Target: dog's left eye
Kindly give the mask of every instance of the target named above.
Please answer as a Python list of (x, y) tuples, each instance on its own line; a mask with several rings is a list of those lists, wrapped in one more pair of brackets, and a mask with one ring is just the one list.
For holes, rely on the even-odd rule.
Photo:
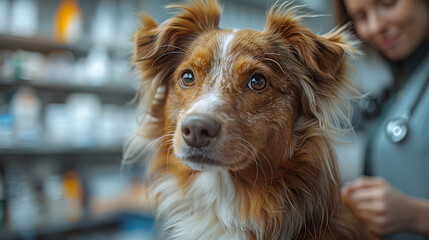
[(257, 74), (251, 77), (249, 82), (248, 84), (249, 88), (256, 91), (260, 91), (265, 89), (268, 85), (268, 83), (264, 76)]
[(183, 87), (189, 87), (195, 84), (195, 79), (194, 75), (192, 71), (187, 71), (182, 74), (180, 79), (180, 83), (182, 86)]

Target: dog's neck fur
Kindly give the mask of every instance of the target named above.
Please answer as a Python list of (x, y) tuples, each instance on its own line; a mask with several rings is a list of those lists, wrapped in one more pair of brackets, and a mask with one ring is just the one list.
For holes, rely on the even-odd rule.
[[(164, 164), (157, 166), (157, 170), (151, 169), (155, 177), (150, 184), (150, 195), (155, 198), (158, 217), (162, 219), (165, 230), (172, 239), (299, 239), (305, 239), (309, 237), (325, 236), (325, 231), (312, 233), (311, 229), (303, 230), (302, 225), (319, 225), (317, 229), (331, 230), (330, 222), (338, 213), (334, 206), (338, 204), (335, 194), (329, 191), (337, 182), (338, 176), (334, 165), (335, 178), (328, 182), (320, 182), (318, 176), (308, 176), (314, 173), (314, 166), (304, 166), (308, 161), (301, 162), (299, 158), (308, 158), (310, 153), (299, 153), (293, 164), (289, 162), (285, 168), (275, 170), (270, 178), (255, 175), (254, 169), (245, 170), (241, 173), (232, 173), (225, 170), (201, 172), (195, 172), (183, 166), (180, 167), (180, 161), (164, 152), (161, 156), (157, 156), (158, 161), (164, 159)], [(299, 209), (306, 209), (306, 205), (318, 208), (318, 213), (300, 212)], [(307, 141), (306, 145), (314, 145), (316, 141)], [(311, 148), (305, 148), (317, 150), (320, 146), (315, 146)], [(309, 185), (316, 189), (307, 189)], [(183, 172), (178, 174), (178, 169)], [(188, 174), (182, 173), (189, 170)], [(317, 222), (320, 218), (323, 222)], [(326, 226), (320, 228), (320, 224)], [(317, 214), (326, 215), (322, 217)]]
[(204, 172), (196, 173), (197, 175), (192, 183), (188, 185), (188, 189), (183, 189), (176, 178), (171, 175), (164, 176), (159, 182), (154, 189), (154, 193), (159, 193), (161, 196), (157, 211), (164, 221), (163, 223), (168, 234), (173, 239), (251, 239), (247, 228), (251, 227), (254, 232), (261, 232), (261, 227), (254, 223), (253, 226), (246, 226), (240, 219), (240, 209), (236, 207), (235, 201), (236, 189), (228, 172), (224, 171), (217, 171), (215, 172)]

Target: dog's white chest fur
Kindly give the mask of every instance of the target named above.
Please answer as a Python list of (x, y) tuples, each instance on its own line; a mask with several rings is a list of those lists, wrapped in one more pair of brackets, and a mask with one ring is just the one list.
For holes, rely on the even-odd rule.
[(245, 224), (240, 219), (240, 209), (234, 201), (236, 191), (231, 178), (227, 171), (214, 171), (212, 172), (202, 172), (198, 174), (192, 184), (190, 184), (189, 188), (185, 193), (179, 185), (176, 179), (171, 176), (165, 176), (157, 183), (154, 189), (154, 193), (161, 195), (161, 200), (158, 207), (158, 213), (163, 220), (164, 227), (171, 239), (184, 239), (188, 240), (195, 239), (249, 239), (246, 230), (256, 230), (253, 224)]

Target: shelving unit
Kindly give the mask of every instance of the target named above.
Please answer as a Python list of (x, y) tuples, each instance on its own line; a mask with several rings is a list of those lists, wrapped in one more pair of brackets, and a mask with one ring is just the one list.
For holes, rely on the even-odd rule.
[[(27, 80), (10, 77), (0, 77), (0, 92), (6, 93), (22, 87), (28, 87), (34, 89), (42, 98), (43, 104), (50, 103), (63, 102), (68, 95), (74, 93), (87, 93), (96, 94), (104, 104), (111, 104), (130, 105), (137, 91), (129, 86), (120, 85), (99, 86), (77, 85), (40, 80)], [(34, 148), (12, 148), (0, 149), (0, 163), (9, 159), (24, 158), (36, 158), (45, 156), (56, 157), (63, 157), (98, 156), (97, 158), (111, 159), (113, 157), (120, 158), (122, 151), (122, 147), (118, 146), (111, 148), (81, 148), (53, 147), (45, 146)], [(59, 43), (50, 39), (42, 37), (29, 37), (15, 36), (4, 34), (0, 34), (0, 49), (20, 50), (19, 49), (38, 52), (46, 54), (59, 50), (63, 50), (70, 51), (75, 57), (82, 57), (87, 55), (89, 46), (84, 47)]]
[[(91, 171), (104, 168), (113, 169), (119, 174), (120, 170), (120, 162), (122, 155), (122, 145), (95, 146), (86, 148), (81, 148), (69, 146), (56, 146), (40, 143), (33, 147), (22, 147), (18, 145), (6, 148), (0, 146), (0, 184), (6, 184), (6, 169), (11, 166), (20, 167), (20, 171), (33, 171), (32, 168), (37, 167), (39, 161), (45, 164), (58, 164), (53, 168), (62, 171), (72, 169), (80, 175), (85, 194), (89, 192), (91, 177)], [(35, 80), (31, 79), (22, 79), (15, 77), (5, 77), (0, 75), (0, 95), (5, 96), (12, 95), (19, 89), (24, 87), (33, 89), (39, 98), (44, 112), (47, 104), (54, 103), (64, 104), (68, 96), (75, 93), (93, 94), (99, 98), (102, 104), (118, 107), (123, 106), (127, 108), (132, 107), (131, 103), (137, 91), (128, 84), (120, 83), (100, 86), (71, 84), (66, 82), (57, 82), (46, 79)], [(0, 239), (10, 240), (27, 239), (65, 239), (71, 236), (99, 233), (109, 235), (122, 229), (126, 218), (129, 214), (121, 212), (103, 217), (94, 217), (89, 209), (89, 196), (85, 196), (83, 209), (84, 218), (77, 222), (67, 222), (56, 224), (43, 224), (24, 231), (20, 231), (7, 227), (0, 227)], [(55, 52), (68, 51), (77, 59), (87, 57), (90, 46), (62, 44), (44, 37), (24, 37), (0, 34), (0, 49), (7, 49), (13, 51), (22, 50), (41, 53), (45, 55)], [(151, 216), (137, 215), (137, 219), (144, 220), (144, 224), (151, 225)], [(42, 182), (29, 184), (36, 184), (37, 191), (41, 191)], [(8, 187), (4, 187), (3, 192), (7, 191)], [(55, 174), (62, 174), (61, 171)]]
[(47, 53), (51, 52), (55, 50), (64, 50), (72, 52), (75, 57), (81, 57), (87, 55), (89, 46), (78, 46), (59, 43), (51, 39), (43, 37), (28, 37), (16, 36), (5, 34), (0, 34), (0, 48), (5, 48), (13, 50), (22, 49), (30, 51), (34, 51), (43, 53)]
[(108, 235), (124, 227), (129, 228), (136, 223), (146, 226), (145, 227), (144, 231), (141, 231), (141, 237), (150, 237), (154, 227), (154, 222), (152, 217), (144, 213), (117, 212), (103, 218), (93, 219), (88, 218), (83, 220), (71, 223), (58, 223), (47, 226), (31, 229), (19, 231), (7, 229), (0, 230), (0, 239), (17, 240), (26, 239), (23, 237), (27, 235), (27, 239), (51, 240), (54, 239), (68, 239), (67, 237), (79, 234), (82, 235), (88, 235), (95, 234), (102, 238), (97, 238), (98, 239), (112, 239), (110, 238), (103, 238), (103, 234)]
[(95, 220), (91, 219), (87, 219), (76, 222), (70, 223), (66, 223), (54, 224), (38, 228), (22, 230), (22, 231), (7, 229), (0, 230), (0, 239), (16, 240), (23, 239), (27, 236), (33, 239), (60, 239), (68, 235), (78, 232), (89, 232), (104, 231), (108, 230), (117, 229), (121, 223), (121, 220), (119, 216), (111, 216), (111, 217)]
[(30, 80), (26, 80), (11, 78), (4, 78), (0, 77), (0, 91), (7, 91), (15, 89), (21, 87), (29, 87), (35, 89), (39, 92), (45, 93), (49, 93), (54, 99), (64, 99), (68, 94), (75, 93), (92, 93), (96, 94), (101, 98), (104, 103), (114, 103), (125, 104), (130, 103), (137, 91), (130, 87), (118, 86), (85, 86), (81, 85), (61, 84), (53, 82), (40, 81)]
[(51, 82), (39, 81), (16, 79), (10, 79), (0, 78), (0, 89), (7, 89), (17, 87), (26, 86), (34, 88), (39, 90), (54, 91), (60, 91), (64, 93), (81, 92), (86, 93), (107, 94), (111, 96), (131, 97), (135, 94), (135, 90), (131, 88), (122, 86), (86, 86), (80, 85), (62, 84)]
[(60, 147), (48, 147), (26, 148), (20, 148), (0, 149), (0, 164), (2, 161), (6, 161), (11, 158), (20, 158), (24, 159), (29, 160), (33, 158), (46, 157), (90, 157), (97, 156), (97, 159), (102, 159), (106, 157), (112, 158), (115, 157), (120, 159), (122, 152), (122, 148), (118, 146), (119, 147), (107, 148), (82, 148)]
[[(63, 84), (47, 81), (24, 80), (22, 79), (0, 77), (0, 91), (23, 86), (28, 86), (43, 91), (55, 91), (55, 94), (59, 93), (64, 95), (75, 92), (90, 93), (94, 93), (102, 97), (107, 96), (114, 99), (118, 102), (127, 102), (131, 100), (135, 94), (135, 90), (129, 86), (117, 85), (119, 86), (88, 86), (68, 84)], [(6, 34), (0, 34), (0, 49), (7, 49), (16, 50), (20, 49), (38, 52), (45, 54), (59, 50), (65, 50), (71, 52), (76, 57), (85, 57), (88, 53), (89, 46), (82, 46), (63, 44), (47, 38), (41, 37), (30, 37), (14, 36)]]

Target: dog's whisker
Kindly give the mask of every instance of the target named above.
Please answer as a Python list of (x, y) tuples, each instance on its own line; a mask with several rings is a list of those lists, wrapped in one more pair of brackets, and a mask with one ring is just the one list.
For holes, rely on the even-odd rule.
[(159, 47), (173, 47), (178, 49), (182, 51), (187, 55), (191, 55), (189, 52), (182, 48), (174, 45), (163, 45)]
[(273, 186), (272, 185), (272, 184), (274, 177), (274, 171), (272, 167), (271, 162), (261, 151), (255, 148), (249, 143), (251, 147), (253, 147), (256, 151), (258, 153), (258, 159), (262, 159), (259, 156), (261, 156), (266, 162), (268, 164), (271, 176), (270, 177), (270, 183), (267, 187)]
[(184, 54), (189, 55), (190, 55), (190, 53), (184, 49), (180, 47), (174, 45), (170, 45), (166, 44), (164, 45), (163, 45), (156, 47), (152, 49), (144, 56), (138, 59), (137, 61), (143, 61), (147, 60), (149, 55), (150, 55), (157, 50), (161, 48), (170, 47), (178, 49), (182, 51), (183, 51)]
[(170, 145), (167, 152), (166, 165), (166, 170), (167, 174), (169, 170), (169, 162), (170, 152), (173, 148), (173, 145)]
[[(251, 155), (252, 162), (255, 162), (256, 166), (256, 174), (254, 182), (251, 189), (248, 194), (252, 191), (254, 186), (255, 186), (257, 180), (258, 170), (260, 166), (262, 169), (265, 181), (266, 183), (266, 176), (265, 172), (262, 167), (258, 164), (258, 160), (257, 157), (254, 152), (250, 150), (251, 149), (242, 143), (240, 141), (239, 144), (245, 148)], [(249, 155), (245, 152), (241, 152), (244, 156), (248, 156)]]
[[(260, 156), (266, 161), (270, 169), (271, 176), (270, 177), (270, 182), (268, 186), (266, 185), (266, 187), (270, 187), (272, 185), (273, 177), (274, 172), (271, 164), (268, 158), (262, 152), (257, 149), (249, 142), (243, 138), (239, 137), (234, 137), (236, 138), (240, 141), (242, 141), (247, 145), (244, 145), (253, 156), (255, 156), (254, 159), (256, 161), (260, 161)], [(264, 171), (263, 172), (265, 180), (265, 184), (268, 184), (267, 183), (267, 176), (265, 172), (263, 167), (260, 168)], [(254, 151), (250, 150), (251, 149), (255, 150)], [(249, 147), (250, 149), (248, 149)], [(262, 167), (262, 164), (261, 165)]]
[(188, 168), (184, 165), (183, 161), (179, 161), (179, 164), (175, 173), (176, 173), (176, 174), (182, 170)]
[[(174, 131), (175, 127), (173, 126), (168, 126), (170, 127), (166, 127), (160, 130), (156, 133), (155, 132), (154, 136), (158, 136), (161, 132), (164, 132), (163, 136), (167, 134), (174, 134)], [(172, 130), (165, 132), (165, 131), (169, 129), (173, 129)]]
[(259, 60), (262, 56), (273, 55), (281, 56), (281, 54), (277, 53), (263, 53), (265, 54), (261, 54), (256, 57), (256, 60)]
[(166, 151), (172, 146), (173, 140), (174, 139), (169, 139), (171, 140), (166, 140), (162, 142), (159, 146), (160, 147), (166, 147), (168, 148), (164, 148), (162, 152), (164, 153)]
[(250, 194), (253, 190), (256, 185), (257, 179), (258, 179), (259, 171), (259, 166), (257, 162), (258, 161), (253, 161), (255, 162), (256, 170), (255, 179), (251, 188), (247, 194), (247, 196), (250, 196)]
[(169, 141), (168, 142), (167, 140), (166, 145), (168, 144), (169, 145), (168, 148), (163, 151), (163, 152), (167, 152), (166, 161), (166, 173), (168, 173), (169, 169), (169, 162), (170, 152), (173, 148), (173, 145), (171, 143), (174, 141), (172, 140)]
[(149, 148), (152, 148), (156, 146), (158, 148), (157, 144), (158, 145), (159, 143), (157, 142), (163, 141), (161, 140), (165, 137), (163, 136), (160, 137), (152, 141), (146, 145), (145, 146), (142, 150), (142, 152), (147, 152), (151, 149)]
[(280, 64), (280, 62), (279, 64), (276, 60), (269, 58), (259, 58), (263, 61), (270, 61), (276, 64), (280, 69), (285, 76), (287, 76), (287, 75), (283, 68)]
[[(249, 196), (253, 190), (256, 185), (259, 173), (259, 167), (260, 167), (256, 158), (253, 152), (245, 145), (240, 142), (239, 143), (239, 144), (249, 151), (252, 155), (252, 159), (255, 164), (256, 169), (255, 167), (256, 172), (255, 174), (255, 178), (253, 182), (252, 186), (246, 195)], [(265, 177), (265, 173), (263, 173), (264, 175)], [(240, 139), (242, 138), (237, 138)], [(262, 167), (261, 168), (263, 171)]]
[(261, 157), (265, 160), (269, 167), (271, 175), (270, 178), (270, 184), (266, 187), (271, 187), (273, 182), (274, 176), (274, 170), (272, 166), (271, 161), (260, 151), (256, 149), (259, 154), (259, 156), (263, 156)]
[(170, 51), (172, 52), (167, 52), (159, 56), (152, 62), (151, 67), (153, 67), (158, 60), (165, 56), (172, 54), (183, 54), (187, 55), (185, 53), (176, 51)]
[(184, 184), (185, 186), (187, 184), (194, 175), (194, 171), (193, 170), (190, 176), (189, 176), (187, 180)]
[(165, 142), (161, 145), (160, 146), (160, 147), (167, 146), (169, 147), (165, 149), (160, 153), (163, 153), (168, 152), (171, 148), (171, 142)]
[[(262, 166), (259, 162), (260, 160), (259, 161), (258, 157), (255, 152), (250, 149), (252, 148), (250, 148), (244, 144), (240, 143), (238, 143), (242, 146), (250, 153), (252, 157), (252, 161), (256, 163), (254, 164), (257, 164), (257, 168), (261, 167), (262, 173), (264, 176), (265, 183), (267, 181), (267, 177), (264, 170)], [(244, 156), (246, 156), (248, 155), (244, 152), (243, 151)], [(259, 172), (255, 173), (258, 174), (258, 173)]]
[(173, 136), (173, 134), (169, 134), (170, 132), (172, 133), (174, 132), (170, 131), (154, 140), (150, 142), (146, 145), (144, 147), (141, 151), (142, 153), (146, 153), (151, 151), (155, 152), (159, 151), (160, 148), (170, 141), (172, 141), (173, 140), (165, 141), (164, 139), (169, 136)]
[(290, 200), (289, 193), (288, 189), (283, 185), (281, 186), (283, 187), (286, 199), (291, 207), (292, 207), (293, 211), (297, 214), (298, 218), (299, 216), (302, 220), (303, 218), (303, 217), (300, 212), (299, 212), (295, 206), (295, 204)]

